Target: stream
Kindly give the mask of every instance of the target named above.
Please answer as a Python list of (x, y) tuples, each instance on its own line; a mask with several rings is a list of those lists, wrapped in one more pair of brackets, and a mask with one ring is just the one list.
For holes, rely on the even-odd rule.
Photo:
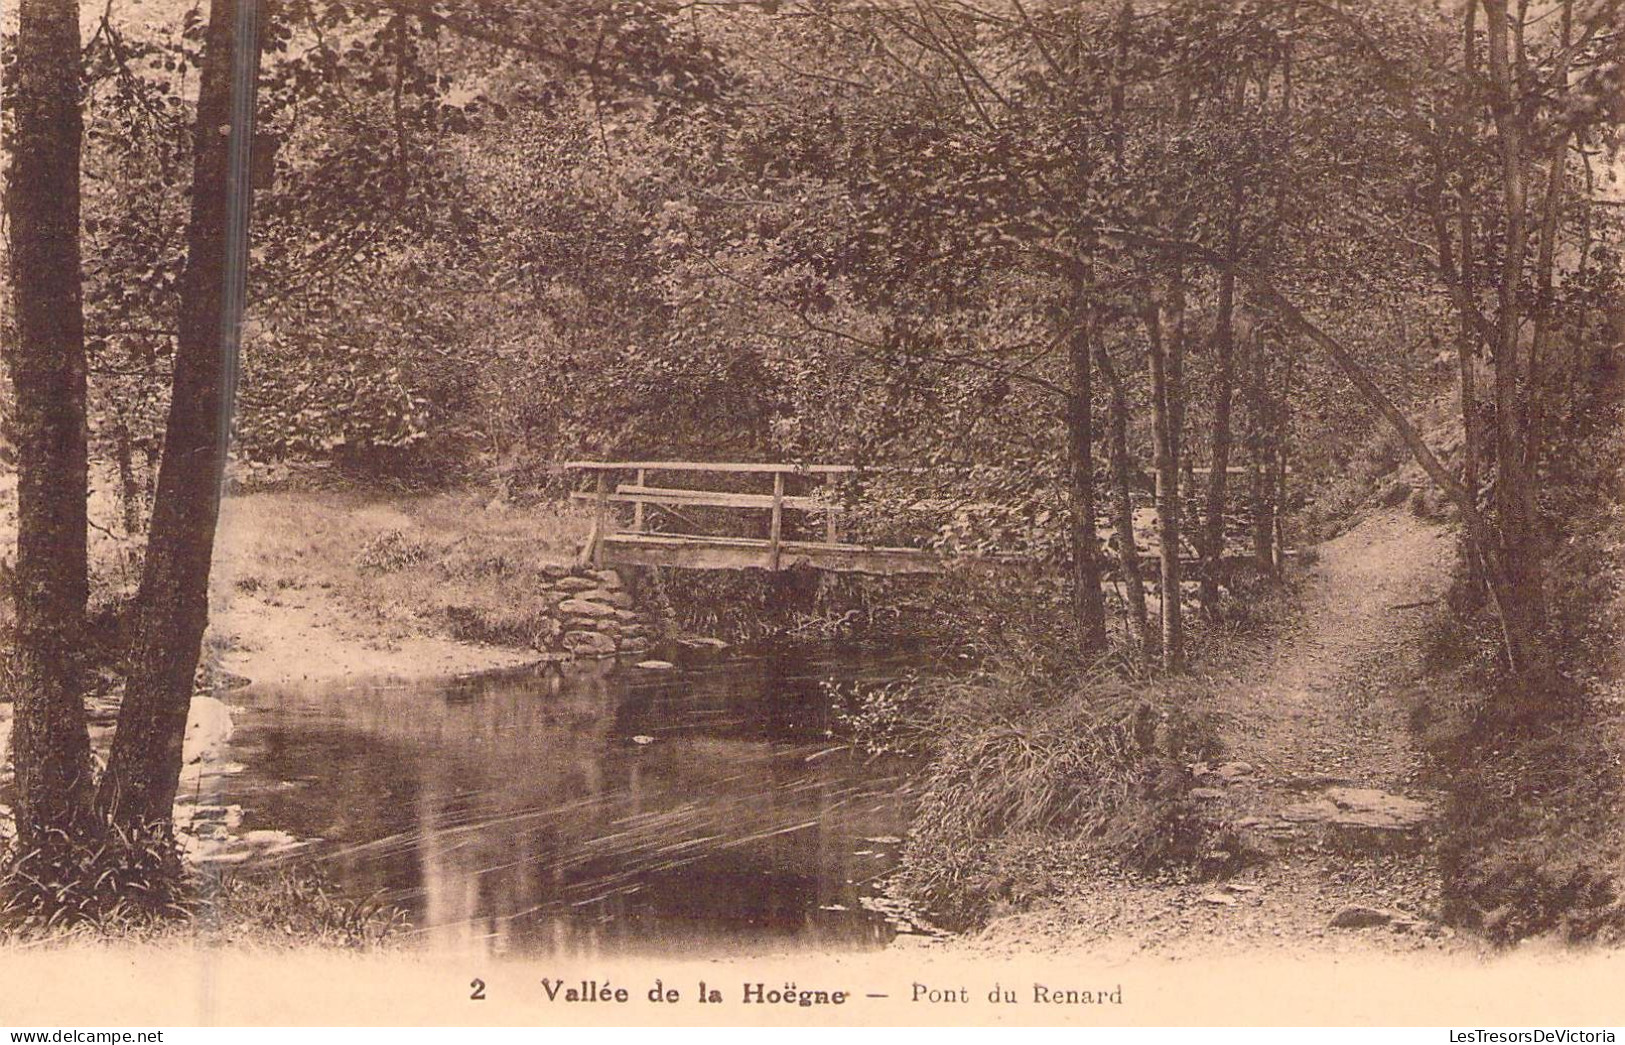
[(345, 894), (388, 902), (406, 911), (413, 933), (432, 945), (539, 956), (779, 953), (879, 948), (915, 926), (876, 893), (878, 881), (896, 866), (913, 801), (914, 765), (906, 758), (871, 758), (832, 741), (826, 679), (886, 679), (901, 673), (909, 660), (827, 649), (798, 649), (686, 669), (650, 671), (608, 661), (492, 674), (432, 683), (369, 682), (310, 688), (253, 686), (225, 695), (234, 725), (218, 772), (201, 777), (191, 797), (198, 819), (226, 841), (285, 839), (270, 849), (223, 848), (221, 860), (312, 862)]

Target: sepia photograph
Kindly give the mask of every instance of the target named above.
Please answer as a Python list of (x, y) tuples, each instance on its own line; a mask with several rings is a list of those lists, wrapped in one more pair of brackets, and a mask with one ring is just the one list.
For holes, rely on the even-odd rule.
[(1625, 68), (1625, 0), (5, 0), (0, 17), (0, 1027), (576, 1025), (1607, 1026), (1625, 1023)]

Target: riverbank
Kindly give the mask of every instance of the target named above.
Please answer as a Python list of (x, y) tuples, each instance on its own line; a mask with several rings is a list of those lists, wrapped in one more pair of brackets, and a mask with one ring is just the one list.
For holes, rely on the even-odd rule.
[(253, 594), (232, 593), (217, 602), (207, 641), (222, 672), (260, 684), (326, 684), (350, 678), (376, 677), (417, 678), (462, 674), (520, 666), (536, 661), (535, 653), (506, 647), (460, 641), (395, 627), (380, 627), (339, 597), (318, 589), (263, 598)]
[[(547, 589), (534, 581), (542, 569), (569, 561), (586, 532), (584, 521), (548, 506), (521, 509), (463, 492), (409, 496), (304, 490), (233, 495), (223, 502), (211, 588), (211, 620), (201, 661), (214, 692), (195, 695), (189, 712), (176, 817), (177, 834), (194, 866), (216, 869), (296, 849), (295, 839), (280, 830), (239, 831), (243, 809), (211, 799), (220, 778), (241, 770), (224, 757), (235, 726), (224, 692), (242, 684), (321, 686), (353, 679), (431, 679), (516, 667), (538, 660), (538, 651), (519, 645), (450, 636), (448, 607), (460, 607), (463, 627), (499, 633), (503, 620), (541, 611)], [(139, 575), (136, 542), (119, 536), (116, 507), (103, 486), (92, 499), (91, 567), (99, 605), (131, 598)], [(116, 690), (103, 690), (87, 701), (93, 749), (104, 758), (117, 714)], [(0, 487), (0, 538), (15, 531), (15, 480)], [(265, 889), (299, 889), (272, 876), (268, 880), (243, 879), (237, 888), (258, 895)], [(9, 753), (12, 705), (0, 700), (0, 751)], [(12, 832), (10, 810), (0, 801), (0, 843)], [(10, 767), (0, 759), (0, 786)], [(291, 900), (281, 905), (290, 913), (301, 905)], [(247, 906), (265, 907), (263, 895)]]
[(519, 666), (539, 658), (528, 642), (530, 623), (547, 611), (545, 572), (569, 563), (587, 533), (585, 517), (550, 504), (525, 508), (467, 493), (391, 496), (355, 492), (293, 491), (242, 494), (228, 498), (223, 507), (211, 592), (212, 621), (206, 648), (224, 672), (260, 683), (323, 683), (356, 677), (429, 678)]

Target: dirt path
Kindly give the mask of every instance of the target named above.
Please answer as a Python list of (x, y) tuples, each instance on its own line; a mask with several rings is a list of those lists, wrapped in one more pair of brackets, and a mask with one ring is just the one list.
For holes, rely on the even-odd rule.
[(1222, 689), (1216, 705), (1229, 762), (1199, 768), (1197, 796), (1221, 812), (1265, 858), (1223, 884), (1146, 880), (1081, 873), (1053, 908), (1005, 917), (963, 947), (996, 952), (1086, 948), (1091, 955), (1209, 957), (1228, 952), (1409, 950), (1466, 947), (1435, 921), (1439, 881), (1427, 843), (1431, 814), (1440, 797), (1418, 784), (1421, 761), (1410, 745), (1409, 715), (1428, 685), (1419, 662), (1428, 605), (1444, 596), (1453, 554), (1452, 538), (1441, 529), (1397, 510), (1372, 517), (1344, 535), (1319, 547), (1300, 619), (1277, 638), (1269, 654)]
[(1426, 607), (1444, 596), (1453, 549), (1448, 533), (1400, 511), (1377, 516), (1319, 548), (1320, 560), (1313, 569), (1301, 617), (1252, 677), (1224, 690), (1216, 709), (1225, 719), (1226, 742), (1237, 758), (1252, 761), (1261, 781), (1274, 783), (1314, 775), (1346, 777), (1369, 787), (1404, 787), (1416, 769), (1405, 720), (1414, 695), (1406, 690), (1420, 675), (1414, 658)]

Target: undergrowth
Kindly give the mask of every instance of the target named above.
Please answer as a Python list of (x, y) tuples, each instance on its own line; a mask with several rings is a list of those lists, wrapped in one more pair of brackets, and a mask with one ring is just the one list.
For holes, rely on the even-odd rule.
[(185, 866), (178, 846), (169, 835), (127, 831), (113, 824), (88, 837), (71, 837), (64, 831), (55, 831), (27, 849), (14, 840), (0, 856), (0, 936), (26, 937), (115, 927), (121, 931), (143, 931), (188, 916), (192, 907)]
[[(907, 676), (880, 684), (827, 686), (835, 722), (846, 739), (871, 751), (911, 753), (929, 759), (896, 888), (948, 925), (974, 926), (999, 906), (1025, 904), (1049, 894), (1082, 866), (1110, 866), (1136, 873), (1166, 872), (1203, 878), (1231, 872), (1246, 858), (1235, 831), (1189, 794), (1195, 782), (1189, 766), (1222, 754), (1215, 724), (1207, 712), (1205, 680), (1156, 678), (1121, 631), (1109, 655), (1081, 664), (1067, 612), (1064, 585), (1047, 586), (1025, 577), (1004, 590), (969, 587), (957, 595), (950, 615), (966, 667), (958, 673)], [(1208, 666), (1228, 665), (1286, 611), (1291, 590), (1249, 581), (1247, 591), (1234, 593), (1237, 611), (1196, 628), (1191, 645)]]
[[(1484, 670), (1481, 659), (1487, 642), (1481, 631), (1458, 624), (1441, 629), (1433, 651), (1435, 671), (1450, 680), (1412, 719), (1435, 782), (1448, 793), (1439, 833), (1438, 852), (1443, 882), (1442, 915), (1447, 922), (1476, 931), (1500, 945), (1550, 933), (1572, 940), (1621, 937), (1625, 924), (1621, 895), (1625, 860), (1618, 823), (1622, 799), (1619, 740), (1625, 719), (1608, 687), (1579, 687), (1560, 681), (1545, 696), (1547, 712), (1535, 719), (1494, 714), (1495, 704), (1527, 700), (1528, 695), (1504, 692), (1507, 683)], [(1444, 659), (1439, 649), (1452, 641), (1459, 643), (1455, 660)]]
[(286, 868), (255, 873), (230, 873), (206, 881), (201, 889), (193, 922), (205, 934), (231, 940), (262, 944), (282, 943), (373, 950), (386, 945), (410, 927), (404, 910), (377, 897), (352, 898), (333, 886), (322, 872), (307, 868)]
[[(1504, 945), (1546, 934), (1573, 940), (1625, 940), (1625, 836), (1619, 821), (1625, 802), (1625, 670), (1619, 641), (1625, 633), (1625, 542), (1621, 503), (1625, 439), (1613, 410), (1588, 410), (1602, 431), (1577, 423), (1548, 483), (1543, 515), (1549, 528), (1545, 622), (1555, 663), (1538, 681), (1509, 682), (1498, 668), (1496, 623), (1489, 607), (1461, 581), (1439, 615), (1425, 663), (1447, 685), (1436, 699), (1418, 710), (1413, 723), (1436, 780), (1449, 794), (1439, 841), (1445, 919)], [(1506, 715), (1504, 708), (1538, 709), (1538, 714)]]
[(901, 578), (891, 579), (798, 568), (770, 574), (762, 571), (680, 571), (652, 570), (655, 597), (669, 609), (675, 626), (683, 632), (712, 636), (736, 643), (780, 639), (807, 641), (863, 641), (902, 634), (904, 625), (917, 619), (918, 593), (929, 581)]

